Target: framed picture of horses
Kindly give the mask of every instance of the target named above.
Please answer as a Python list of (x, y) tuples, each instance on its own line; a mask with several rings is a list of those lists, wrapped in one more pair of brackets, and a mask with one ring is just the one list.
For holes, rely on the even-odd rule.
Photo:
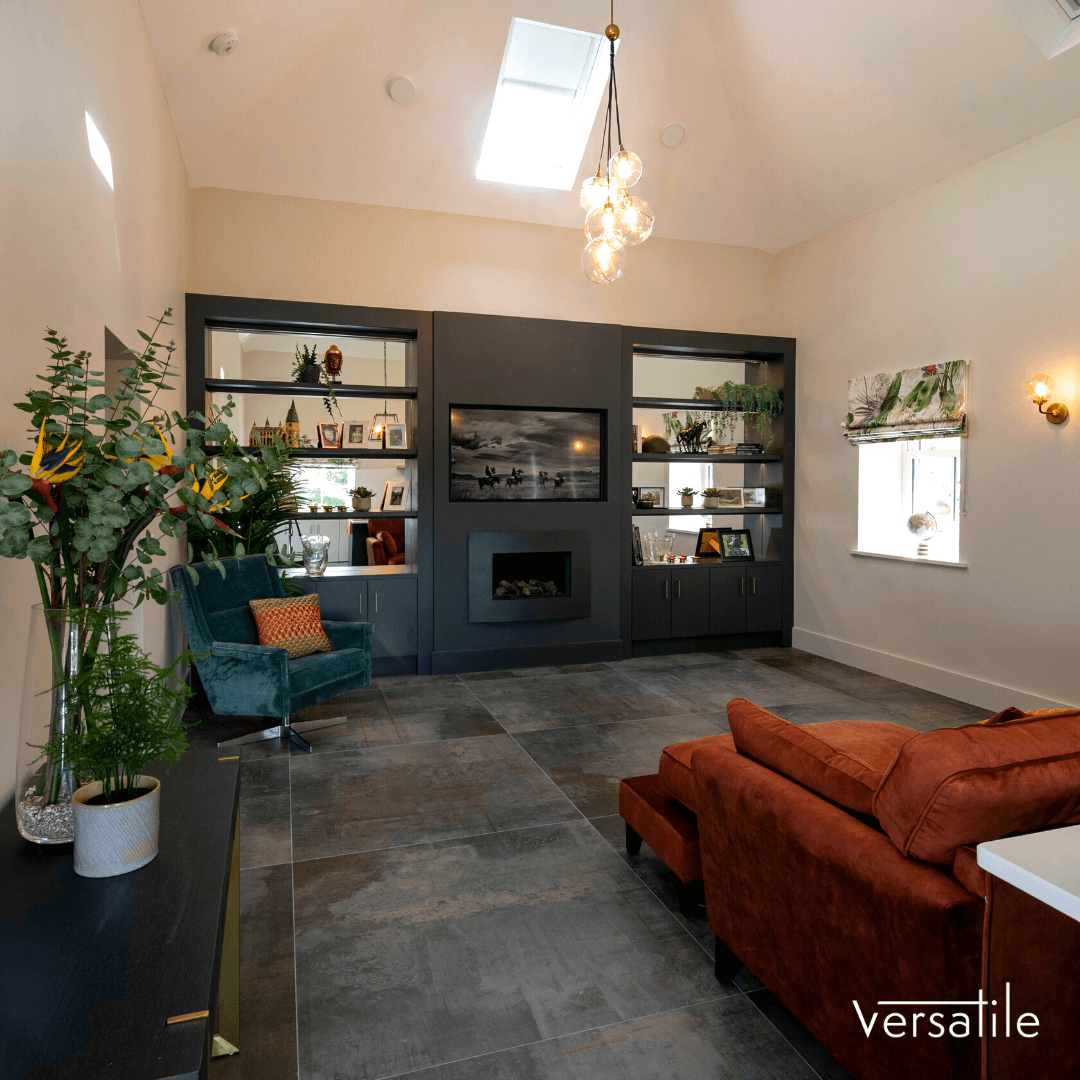
[(450, 405), (450, 501), (600, 501), (605, 499), (606, 451), (606, 410)]

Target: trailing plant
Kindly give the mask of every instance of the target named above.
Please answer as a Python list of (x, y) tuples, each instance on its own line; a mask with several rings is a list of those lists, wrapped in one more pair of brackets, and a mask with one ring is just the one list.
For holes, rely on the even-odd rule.
[[(770, 425), (772, 419), (782, 411), (782, 400), (776, 388), (765, 385), (752, 385), (727, 381), (720, 387), (695, 387), (695, 397), (704, 400), (714, 400), (724, 405), (723, 411), (711, 412), (713, 433), (720, 442), (733, 438), (740, 413), (746, 422), (750, 422), (769, 446), (773, 441)], [(688, 422), (691, 414), (687, 412)]]
[(292, 371), (292, 381), (299, 383), (301, 379), (301, 374), (308, 366), (315, 366), (319, 373), (319, 383), (326, 387), (327, 393), (323, 400), (324, 406), (332, 419), (335, 411), (341, 416), (340, 409), (336, 395), (335, 388), (330, 376), (319, 361), (317, 354), (317, 344), (310, 347), (306, 344), (298, 344), (296, 350), (296, 357)]
[[(124, 794), (136, 792), (138, 778), (148, 764), (161, 758), (173, 764), (187, 747), (187, 729), (195, 725), (182, 722), (180, 715), (193, 691), (177, 679), (177, 667), (197, 658), (187, 651), (168, 667), (157, 667), (140, 647), (134, 634), (112, 635), (109, 649), (67, 682), (67, 690), (82, 712), (85, 724), (78, 730), (54, 733), (48, 743), (41, 747), (43, 757), (64, 757), (80, 782), (101, 781), (105, 803), (118, 801)], [(98, 610), (85, 614), (86, 628), (99, 638), (119, 628), (121, 616), (111, 611)]]

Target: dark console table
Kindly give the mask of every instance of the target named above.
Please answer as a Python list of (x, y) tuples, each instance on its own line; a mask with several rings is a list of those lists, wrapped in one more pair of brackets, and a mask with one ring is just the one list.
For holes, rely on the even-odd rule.
[(189, 750), (166, 776), (164, 764), (146, 770), (163, 780), (159, 856), (144, 868), (116, 878), (84, 879), (73, 873), (71, 846), (35, 846), (18, 836), (12, 808), (6, 807), (0, 826), (0, 1068), (4, 1080), (60, 1080), (67, 1077), (100, 1080), (205, 1080), (214, 1033), (238, 1045), (238, 847), (235, 837), (239, 789), (239, 759), (220, 750)]

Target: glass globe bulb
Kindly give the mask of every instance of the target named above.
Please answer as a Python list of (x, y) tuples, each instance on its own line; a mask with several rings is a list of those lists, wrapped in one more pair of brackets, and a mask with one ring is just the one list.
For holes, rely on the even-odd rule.
[(617, 211), (611, 202), (607, 201), (602, 205), (590, 211), (586, 218), (584, 232), (587, 240), (591, 241), (603, 238), (614, 251), (623, 247), (625, 243), (625, 238), (619, 226), (619, 219)]
[(625, 268), (625, 257), (623, 249), (612, 248), (602, 236), (591, 241), (585, 246), (582, 257), (582, 266), (588, 278), (595, 283), (609, 283), (621, 277)]
[(629, 188), (638, 182), (642, 173), (642, 164), (640, 158), (631, 151), (621, 149), (609, 160), (609, 172), (615, 183), (624, 188)]
[(645, 200), (635, 197), (626, 197), (615, 208), (615, 230), (622, 235), (626, 246), (634, 246), (643, 242), (651, 235), (654, 222), (654, 216), (650, 206)]
[(580, 206), (587, 211), (602, 205), (608, 198), (608, 186), (604, 178), (599, 174), (589, 177), (582, 183), (580, 197)]
[(1041, 404), (1049, 399), (1053, 391), (1053, 381), (1048, 374), (1040, 373), (1033, 376), (1026, 384), (1026, 392), (1034, 403)]

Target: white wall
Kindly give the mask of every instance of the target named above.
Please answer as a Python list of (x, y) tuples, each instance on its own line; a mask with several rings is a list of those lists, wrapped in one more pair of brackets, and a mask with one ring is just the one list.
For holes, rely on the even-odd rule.
[[(1071, 122), (778, 257), (778, 314), (772, 330), (798, 337), (795, 645), (991, 707), (1042, 702), (1080, 703), (1080, 590), (1076, 538), (1080, 525), (1080, 219), (1076, 211), (1076, 178), (1080, 171), (1080, 122)], [(967, 445), (967, 514), (961, 522), (961, 555), (967, 570), (856, 558), (857, 450), (840, 437), (848, 377), (958, 358), (972, 359), (971, 436)], [(1061, 427), (1051, 427), (1024, 396), (1025, 381), (1036, 371), (1050, 371), (1075, 417)]]
[[(11, 407), (43, 371), (49, 354), (40, 340), (50, 325), (102, 359), (106, 325), (129, 345), (138, 341), (137, 328), (149, 329), (146, 317), (173, 306), (176, 339), (183, 343), (183, 303), (190, 252), (189, 185), (137, 0), (37, 0), (0, 4), (0, 65), (6, 90), (0, 97), (0, 226), (4, 257), (0, 262), (0, 321), (4, 334), (4, 358), (0, 365), (0, 446), (22, 449), (28, 445), (25, 416)], [(0, 714), (0, 803), (12, 793), (19, 703), (31, 605), (40, 601), (30, 563), (0, 560), (0, 587), (5, 615), (0, 622), (0, 679), (7, 690)], [(115, 183), (112, 192), (89, 156), (84, 111), (90, 110), (110, 147)], [(153, 604), (145, 613), (143, 631), (147, 646), (160, 657), (167, 633), (164, 612)]]

